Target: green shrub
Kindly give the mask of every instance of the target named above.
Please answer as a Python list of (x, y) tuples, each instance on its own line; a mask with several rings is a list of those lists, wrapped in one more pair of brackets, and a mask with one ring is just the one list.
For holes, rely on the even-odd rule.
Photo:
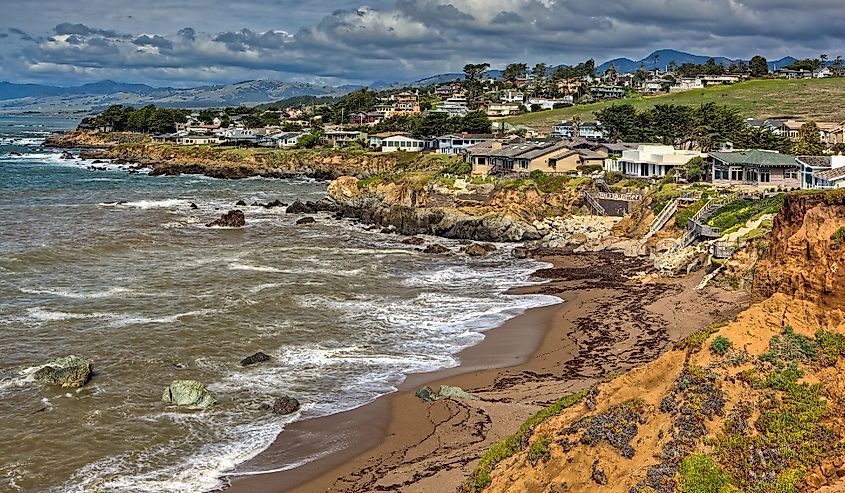
[(510, 457), (524, 448), (527, 441), (534, 429), (541, 423), (550, 417), (560, 414), (564, 410), (577, 404), (587, 395), (588, 391), (584, 390), (578, 393), (568, 395), (563, 397), (551, 405), (543, 409), (523, 423), (516, 433), (496, 443), (484, 454), (473, 472), (464, 484), (464, 490), (471, 493), (480, 493), (491, 481), (490, 474), (498, 463)]
[(784, 202), (784, 194), (779, 194), (775, 196), (759, 200), (739, 200), (718, 209), (708, 221), (708, 225), (727, 231), (733, 228), (741, 227), (749, 220), (757, 216), (764, 214), (773, 214), (779, 212)]
[(713, 460), (709, 455), (699, 453), (688, 456), (680, 463), (677, 484), (678, 490), (682, 493), (727, 493), (730, 489), (730, 478)]
[(760, 355), (760, 360), (769, 362), (775, 364), (779, 362), (794, 362), (796, 361), (809, 362), (818, 360), (818, 346), (816, 342), (811, 339), (796, 333), (791, 326), (786, 326), (780, 336), (777, 335), (772, 337), (769, 344), (769, 351)]
[(538, 462), (546, 460), (550, 457), (549, 438), (547, 434), (543, 434), (534, 441), (528, 448), (528, 458), (532, 465), (536, 465)]
[(822, 354), (821, 360), (824, 365), (831, 366), (835, 364), (839, 357), (845, 353), (845, 335), (819, 329), (815, 335), (816, 342)]
[(712, 341), (710, 346), (711, 352), (720, 356), (724, 356), (727, 352), (732, 346), (732, 342), (727, 338), (723, 336), (719, 335)]
[(837, 249), (845, 240), (845, 226), (841, 227), (831, 235), (831, 241), (832, 239), (831, 247)]

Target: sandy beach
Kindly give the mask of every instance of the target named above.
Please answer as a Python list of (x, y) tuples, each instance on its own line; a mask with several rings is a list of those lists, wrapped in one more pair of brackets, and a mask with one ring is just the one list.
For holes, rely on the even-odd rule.
[[(349, 412), (295, 423), (287, 428), (270, 448), (240, 470), (274, 470), (273, 464), (288, 463), (294, 458), (320, 457), (294, 469), (258, 475), (232, 476), (229, 492), (324, 492), (400, 491), (415, 492), (454, 491), (471, 472), (478, 458), (494, 443), (514, 432), (523, 421), (564, 394), (581, 390), (602, 379), (652, 361), (676, 341), (709, 324), (730, 318), (748, 305), (746, 295), (714, 288), (695, 290), (704, 273), (682, 280), (639, 281), (629, 279), (648, 268), (643, 263), (612, 253), (580, 254), (535, 251), (536, 258), (555, 265), (536, 274), (550, 282), (523, 291), (555, 295), (565, 300), (561, 304), (531, 310), (486, 333), (485, 341), (460, 353), (461, 366), (432, 373), (411, 375), (397, 392)], [(426, 404), (413, 394), (421, 386), (457, 385), (481, 398), (477, 401), (445, 399)]]

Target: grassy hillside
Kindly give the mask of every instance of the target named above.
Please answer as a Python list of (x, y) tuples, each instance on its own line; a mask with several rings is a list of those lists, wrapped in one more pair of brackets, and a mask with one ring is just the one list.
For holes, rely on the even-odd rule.
[(697, 105), (711, 102), (739, 109), (748, 118), (792, 117), (829, 122), (838, 122), (845, 121), (845, 105), (831, 104), (836, 101), (841, 101), (845, 95), (845, 77), (813, 80), (755, 80), (727, 86), (719, 86), (667, 95), (634, 98), (576, 106), (568, 108), (521, 115), (504, 119), (507, 123), (528, 125), (539, 130), (549, 131), (556, 122), (578, 116), (585, 120), (594, 119), (596, 112), (612, 104), (629, 103), (641, 110), (659, 104)]

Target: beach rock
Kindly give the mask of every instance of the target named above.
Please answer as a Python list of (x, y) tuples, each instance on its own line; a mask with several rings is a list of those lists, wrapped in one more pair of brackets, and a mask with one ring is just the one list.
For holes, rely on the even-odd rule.
[(405, 239), (401, 242), (404, 244), (410, 245), (414, 245), (418, 246), (424, 244), (424, 239), (419, 237), (413, 237)]
[(196, 204), (192, 202), (190, 205), (190, 209), (198, 209), (198, 208), (197, 204)]
[(15, 151), (8, 153), (8, 156), (13, 157), (18, 157), (22, 156), (22, 154), (18, 152), (13, 152)]
[(33, 376), (36, 381), (47, 384), (60, 386), (64, 388), (78, 388), (84, 386), (90, 379), (93, 369), (93, 363), (75, 355), (71, 355), (63, 358), (58, 358), (47, 363), (35, 372)]
[(425, 402), (433, 402), (445, 398), (476, 400), (479, 398), (465, 391), (459, 387), (455, 387), (446, 385), (441, 385), (439, 391), (434, 391), (431, 387), (427, 386), (418, 389), (415, 393), (416, 396)]
[(488, 253), (490, 253), (498, 250), (498, 248), (494, 245), (490, 243), (480, 243), (482, 244), (478, 244)]
[(316, 221), (313, 217), (307, 216), (296, 221), (296, 225), (303, 225), (312, 224), (316, 222)]
[(262, 352), (258, 352), (240, 361), (241, 366), (248, 366), (263, 362), (269, 361), (271, 358), (270, 356)]
[(523, 259), (528, 258), (529, 254), (529, 253), (528, 249), (521, 247), (517, 247), (512, 250), (512, 256), (519, 259)]
[(422, 253), (433, 254), (443, 254), (451, 251), (447, 248), (439, 244), (431, 244), (424, 249)]
[(92, 162), (92, 165), (100, 164), (104, 164), (105, 162), (105, 161), (98, 159), (97, 159)]
[(314, 208), (298, 200), (297, 199), (294, 203), (287, 207), (285, 212), (288, 213), (311, 214), (315, 213), (316, 211)]
[(235, 204), (235, 206), (239, 206), (244, 207), (247, 205), (244, 200), (238, 200)]
[(274, 414), (283, 415), (288, 415), (294, 413), (300, 409), (300, 404), (298, 400), (294, 398), (288, 396), (284, 396), (275, 400), (272, 409)]
[(206, 225), (208, 227), (224, 227), (237, 228), (245, 226), (245, 218), (244, 213), (240, 210), (233, 210), (224, 214), (218, 219)]
[(385, 234), (392, 234), (396, 232), (392, 225), (384, 228), (383, 227), (380, 231), (380, 233)]
[(198, 409), (204, 409), (214, 404), (216, 400), (213, 394), (209, 391), (205, 385), (198, 381), (194, 380), (174, 380), (169, 386), (164, 389), (162, 396), (162, 401), (166, 403), (181, 406)]
[(60, 157), (61, 159), (70, 160), (75, 159), (75, 157), (69, 152), (66, 151), (62, 153)]
[(265, 208), (270, 209), (284, 206), (287, 205), (283, 203), (279, 200), (277, 199), (275, 200), (270, 202), (264, 205)]
[(479, 244), (475, 243), (461, 249), (463, 252), (470, 256), (479, 257), (486, 256), (488, 252), (484, 247)]

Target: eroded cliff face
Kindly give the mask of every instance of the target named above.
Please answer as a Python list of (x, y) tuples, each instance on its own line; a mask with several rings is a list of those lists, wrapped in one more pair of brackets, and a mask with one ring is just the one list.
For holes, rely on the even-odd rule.
[(782, 293), (798, 298), (821, 303), (828, 307), (840, 307), (845, 305), (845, 245), (835, 239), (835, 233), (845, 226), (845, 190), (836, 192), (788, 194), (782, 210), (775, 218), (774, 226), (764, 257), (756, 266), (753, 287), (754, 294), (759, 298), (766, 298), (775, 293)]
[(845, 320), (845, 285), (841, 276), (845, 250), (836, 239), (845, 225), (845, 206), (842, 193), (789, 195), (764, 248), (746, 251), (737, 264), (748, 265), (753, 293), (760, 301), (724, 325), (702, 329), (653, 362), (593, 388), (589, 393), (512, 440), (513, 454), (502, 454), (500, 449), (491, 454), (493, 467), (485, 467), (484, 460), (465, 486), (466, 491), (541, 493), (572, 491), (658, 493), (689, 491), (740, 491), (769, 491), (820, 492), (845, 491), (845, 454), (841, 448), (845, 435)]
[(482, 200), (461, 199), (459, 195), (446, 194), (427, 189), (420, 189), (404, 183), (387, 183), (358, 188), (358, 178), (346, 176), (340, 178), (329, 184), (327, 195), (338, 203), (344, 215), (358, 218), (364, 222), (394, 228), (403, 235), (428, 234), (458, 239), (469, 239), (481, 241), (521, 241), (538, 239), (543, 236), (534, 223), (541, 215), (546, 206), (542, 196), (532, 187), (524, 191), (510, 190), (495, 190)]

